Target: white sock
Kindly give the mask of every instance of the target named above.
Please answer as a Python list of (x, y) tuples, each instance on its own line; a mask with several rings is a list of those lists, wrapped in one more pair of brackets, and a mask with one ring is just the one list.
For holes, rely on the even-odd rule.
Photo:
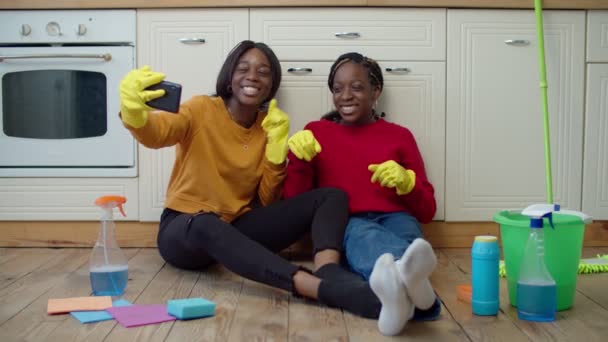
[(406, 250), (400, 260), (396, 262), (400, 277), (403, 282), (412, 301), (417, 308), (425, 310), (431, 307), (435, 301), (436, 295), (429, 280), (429, 278), (436, 266), (437, 260), (434, 252), (430, 244), (423, 239), (417, 237), (413, 242)]
[(384, 335), (390, 336), (399, 334), (405, 326), (408, 320), (412, 318), (414, 312), (414, 308), (405, 288), (402, 283), (397, 270), (392, 254), (387, 253), (380, 256), (376, 261), (370, 277), (370, 286), (379, 299), (382, 304), (378, 322), (379, 331)]

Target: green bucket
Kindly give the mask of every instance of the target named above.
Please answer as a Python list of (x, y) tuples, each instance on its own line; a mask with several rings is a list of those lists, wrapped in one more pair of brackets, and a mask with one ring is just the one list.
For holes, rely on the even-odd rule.
[[(562, 214), (554, 211), (553, 216), (554, 230), (549, 224), (548, 219), (544, 218), (545, 262), (549, 271), (556, 283), (557, 297), (557, 311), (568, 309), (572, 306), (575, 292), (579, 261), (581, 256), (585, 225), (580, 217), (574, 215)], [(530, 231), (530, 216), (521, 215), (521, 211), (513, 211), (505, 210), (497, 213), (493, 216), (494, 221), (500, 224), (500, 231), (502, 243), (503, 255), (505, 262), (509, 294), (509, 300), (512, 306), (516, 306), (516, 290), (520, 264)]]

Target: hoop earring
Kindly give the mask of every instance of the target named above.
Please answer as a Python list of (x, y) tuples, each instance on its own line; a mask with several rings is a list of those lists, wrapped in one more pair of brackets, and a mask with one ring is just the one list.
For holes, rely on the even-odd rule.
[(234, 93), (232, 91), (232, 86), (230, 85), (228, 85), (227, 88), (228, 93), (230, 94)]

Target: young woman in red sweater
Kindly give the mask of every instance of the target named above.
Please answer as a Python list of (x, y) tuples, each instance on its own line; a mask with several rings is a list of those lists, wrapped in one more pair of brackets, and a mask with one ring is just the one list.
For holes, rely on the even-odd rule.
[(378, 327), (383, 334), (391, 335), (399, 333), (410, 318), (433, 319), (439, 315), (440, 306), (429, 280), (437, 259), (429, 243), (422, 239), (421, 223), (430, 222), (436, 210), (433, 186), (427, 178), (423, 161), (414, 137), (407, 128), (386, 121), (373, 109), (383, 89), (383, 76), (378, 63), (358, 53), (348, 53), (339, 57), (331, 68), (328, 83), (336, 110), (327, 114), (319, 121), (312, 122), (289, 139), (290, 154), (284, 192), (285, 198), (292, 198), (309, 190), (322, 187), (334, 187), (344, 190), (348, 194), (350, 216), (344, 239), (346, 259), (351, 269), (369, 282), (383, 304)]

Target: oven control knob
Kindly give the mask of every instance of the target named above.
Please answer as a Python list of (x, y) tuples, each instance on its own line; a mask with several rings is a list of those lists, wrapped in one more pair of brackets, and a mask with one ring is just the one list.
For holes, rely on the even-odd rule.
[(26, 24), (22, 24), (20, 30), (20, 34), (23, 36), (27, 36), (31, 34), (31, 29), (30, 25)]
[(84, 36), (85, 35), (87, 31), (87, 27), (83, 24), (79, 24), (78, 27), (77, 31), (77, 35), (82, 36)]
[(49, 35), (52, 36), (57, 36), (61, 35), (61, 30), (60, 25), (56, 22), (49, 22), (46, 26), (46, 30)]

